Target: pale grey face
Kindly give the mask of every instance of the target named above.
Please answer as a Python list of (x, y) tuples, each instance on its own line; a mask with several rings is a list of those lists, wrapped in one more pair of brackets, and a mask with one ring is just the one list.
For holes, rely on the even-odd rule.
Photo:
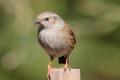
[(55, 29), (64, 27), (64, 23), (63, 19), (56, 14), (52, 12), (42, 12), (42, 13), (38, 15), (36, 22), (37, 25), (38, 23), (40, 27), (43, 26), (41, 27), (48, 28), (57, 28)]

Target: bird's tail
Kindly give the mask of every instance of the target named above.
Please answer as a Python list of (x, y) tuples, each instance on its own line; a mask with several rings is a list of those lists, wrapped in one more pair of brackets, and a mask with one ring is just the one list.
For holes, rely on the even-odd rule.
[(63, 56), (61, 57), (59, 57), (58, 60), (59, 64), (66, 64), (66, 61), (67, 57)]

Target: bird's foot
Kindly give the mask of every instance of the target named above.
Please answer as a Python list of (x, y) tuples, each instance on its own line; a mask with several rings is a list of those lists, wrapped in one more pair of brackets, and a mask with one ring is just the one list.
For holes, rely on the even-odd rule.
[(50, 64), (48, 66), (48, 71), (47, 76), (48, 80), (51, 80), (50, 75), (50, 74), (52, 70), (52, 68)]
[(52, 69), (52, 67), (48, 66), (48, 71), (47, 76), (48, 80), (51, 80), (50, 74)]
[(65, 64), (64, 67), (64, 71), (66, 71), (68, 69), (70, 72), (70, 66), (67, 65), (69, 64)]

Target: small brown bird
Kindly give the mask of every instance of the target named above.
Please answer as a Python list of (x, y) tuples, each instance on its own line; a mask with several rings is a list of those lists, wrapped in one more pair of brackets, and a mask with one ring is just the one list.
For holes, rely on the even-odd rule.
[(65, 23), (63, 19), (59, 16), (56, 14), (52, 12), (41, 12), (43, 13), (39, 14), (35, 23), (36, 24), (40, 25), (39, 26), (38, 31), (38, 40), (40, 44), (50, 57), (50, 61), (48, 65), (48, 74), (50, 69), (51, 69), (51, 64), (52, 60), (56, 57), (58, 57), (58, 60), (60, 64), (64, 64), (64, 69), (66, 70), (68, 67), (68, 60), (69, 62), (68, 58), (75, 45), (76, 41), (75, 36), (73, 32), (67, 23)]

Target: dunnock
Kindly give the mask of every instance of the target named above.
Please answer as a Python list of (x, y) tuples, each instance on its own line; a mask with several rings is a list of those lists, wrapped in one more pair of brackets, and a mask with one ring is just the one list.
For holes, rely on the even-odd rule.
[(36, 20), (35, 24), (38, 24), (39, 25), (38, 32), (38, 40), (40, 44), (50, 57), (50, 61), (48, 65), (48, 73), (50, 68), (51, 70), (51, 63), (54, 58), (57, 57), (60, 64), (64, 64), (64, 69), (66, 70), (68, 67), (68, 60), (69, 62), (68, 58), (75, 45), (76, 41), (74, 33), (67, 23), (59, 16), (56, 14), (52, 12), (43, 12), (39, 14)]

